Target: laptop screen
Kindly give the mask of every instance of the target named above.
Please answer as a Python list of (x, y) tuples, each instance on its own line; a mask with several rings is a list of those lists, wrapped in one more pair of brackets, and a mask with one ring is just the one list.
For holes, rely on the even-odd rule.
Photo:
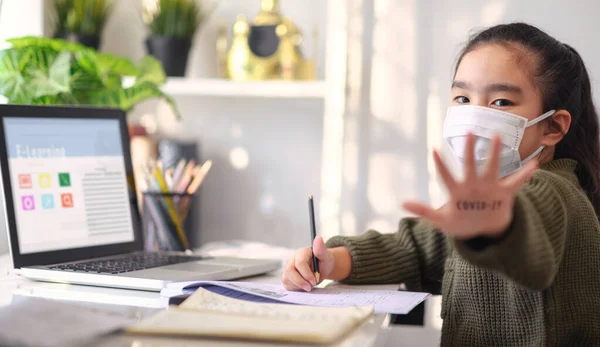
[(8, 162), (20, 253), (27, 254), (129, 242), (134, 241), (134, 229), (132, 223), (126, 172), (119, 119), (95, 119), (4, 117), (3, 122), (8, 158)]

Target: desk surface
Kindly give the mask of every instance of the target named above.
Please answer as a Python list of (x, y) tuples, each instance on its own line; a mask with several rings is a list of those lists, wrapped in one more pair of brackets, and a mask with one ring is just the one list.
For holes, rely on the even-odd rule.
[[(11, 272), (9, 268), (9, 259), (7, 255), (0, 255), (0, 306), (10, 305), (14, 297), (21, 296), (41, 297), (50, 299), (74, 301), (87, 305), (92, 305), (101, 307), (107, 305), (113, 310), (118, 307), (124, 314), (142, 318), (166, 307), (166, 301), (160, 297), (159, 293), (96, 287), (49, 283), (34, 282), (21, 277)], [(400, 340), (403, 346), (433, 346), (438, 344), (441, 324), (439, 318), (439, 298), (435, 297), (428, 300), (426, 304), (426, 325), (422, 327), (399, 326), (387, 327), (389, 319), (387, 315), (377, 315), (347, 338), (335, 346), (397, 346)], [(151, 346), (234, 346), (238, 345), (249, 346), (277, 346), (273, 344), (242, 342), (236, 342), (224, 340), (144, 337), (119, 334), (114, 334), (97, 340), (96, 346), (130, 346), (134, 347)], [(280, 279), (279, 272), (244, 280), (271, 283), (279, 283)], [(388, 290), (392, 287), (382, 287)]]

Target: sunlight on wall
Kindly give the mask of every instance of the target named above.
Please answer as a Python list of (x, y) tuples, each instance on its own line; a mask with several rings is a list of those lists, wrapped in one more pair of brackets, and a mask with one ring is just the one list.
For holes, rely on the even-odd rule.
[(240, 147), (236, 147), (231, 150), (229, 154), (230, 162), (231, 164), (235, 169), (242, 170), (247, 168), (249, 164), (249, 156), (248, 151), (244, 148)]
[(344, 211), (342, 215), (342, 221), (341, 225), (342, 229), (341, 230), (343, 235), (356, 235), (357, 233), (356, 218), (352, 212), (348, 211)]
[(413, 139), (416, 133), (417, 123), (416, 111), (417, 107), (417, 92), (415, 86), (416, 60), (416, 27), (415, 19), (416, 1), (410, 1), (395, 2), (388, 0), (376, 0), (375, 5), (375, 18), (373, 37), (373, 57), (371, 83), (371, 104), (373, 116), (388, 123), (409, 140)]
[(372, 66), (370, 102), (374, 121), (371, 121), (370, 139), (374, 152), (368, 154), (367, 199), (372, 212), (365, 223), (367, 228), (384, 232), (392, 232), (396, 230), (397, 220), (404, 212), (399, 209), (403, 200), (418, 195), (416, 165), (411, 150), (411, 146), (423, 146), (416, 137), (418, 129), (419, 117), (417, 113), (417, 94), (416, 75), (417, 71), (416, 0), (410, 0), (399, 2), (388, 0), (376, 0), (374, 4), (373, 59)]
[(366, 224), (366, 228), (365, 231), (369, 230), (373, 230), (377, 231), (381, 233), (392, 233), (397, 231), (397, 224), (391, 222), (387, 219), (383, 218), (379, 219), (375, 219), (370, 221)]
[[(349, 20), (347, 48), (348, 55), (347, 62), (347, 106), (345, 120), (343, 167), (344, 185), (342, 187), (352, 192), (358, 183), (359, 165), (359, 151), (358, 144), (362, 129), (359, 129), (359, 118), (364, 116), (361, 109), (362, 96), (364, 92), (363, 79), (365, 73), (363, 55), (363, 25), (363, 0), (348, 1), (349, 7)], [(349, 232), (345, 230), (341, 231), (345, 234)]]
[(363, 69), (362, 34), (362, 27), (361, 8), (354, 8), (350, 18), (353, 24), (348, 27), (348, 39), (347, 43), (348, 59), (348, 66), (352, 67), (347, 69), (347, 108), (346, 112), (353, 114), (359, 111), (361, 101)]
[(409, 159), (403, 159), (392, 153), (379, 153), (373, 155), (369, 162), (368, 200), (374, 212), (380, 215), (391, 216), (396, 215), (402, 201), (399, 201), (396, 192), (401, 191), (404, 196), (417, 196), (417, 189), (415, 185), (410, 183), (415, 181), (416, 175), (414, 166)]
[[(439, 83), (436, 78), (431, 78), (428, 84), (427, 113), (427, 130), (428, 166), (429, 183), (428, 181), (430, 204), (436, 208), (446, 203), (447, 194), (439, 177), (432, 156), (433, 149), (440, 151), (443, 158), (448, 157), (444, 155), (446, 147), (442, 137), (444, 114), (446, 103), (440, 99)], [(441, 306), (441, 300), (437, 296), (428, 301), (426, 308), (427, 325), (435, 329), (441, 330), (443, 322), (440, 316)], [(444, 161), (448, 164), (448, 159)]]
[(357, 119), (350, 119), (346, 121), (346, 130), (344, 148), (344, 156), (343, 167), (344, 183), (351, 188), (354, 188), (358, 182), (358, 147), (356, 142), (358, 134), (357, 123)]
[(325, 100), (323, 131), (321, 185), (321, 197), (319, 205), (319, 215), (321, 235), (326, 239), (341, 232), (339, 219), (342, 182), (342, 170), (344, 118), (346, 99), (345, 95), (346, 85), (347, 38), (346, 29), (348, 24), (347, 19), (347, 10), (345, 0), (331, 0), (327, 2), (327, 13), (335, 13), (339, 15), (329, 17), (327, 24), (327, 58), (325, 63), (326, 79), (328, 95)]
[(428, 184), (429, 190), (429, 196), (431, 205), (437, 207), (443, 204), (445, 200), (445, 194), (441, 187), (441, 182), (439, 179), (432, 154), (434, 149), (440, 151), (444, 145), (442, 135), (444, 114), (443, 116), (442, 105), (439, 94), (439, 84), (436, 78), (431, 78), (429, 82), (429, 94), (427, 100), (427, 138), (428, 160), (428, 168), (429, 180)]

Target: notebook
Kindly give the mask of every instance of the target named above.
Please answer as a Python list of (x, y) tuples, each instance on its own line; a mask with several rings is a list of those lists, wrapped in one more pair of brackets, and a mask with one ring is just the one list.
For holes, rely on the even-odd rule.
[(222, 295), (248, 301), (263, 301), (303, 305), (329, 307), (342, 307), (365, 306), (373, 305), (375, 314), (391, 313), (396, 314), (407, 314), (416, 306), (428, 298), (430, 294), (426, 293), (392, 290), (368, 289), (363, 286), (328, 285), (323, 288), (313, 288), (310, 292), (288, 291), (280, 284), (234, 281), (193, 281), (189, 282), (176, 282), (168, 284), (166, 288), (161, 291), (162, 296), (169, 297), (192, 294), (200, 287), (204, 288)]
[(126, 329), (127, 333), (179, 336), (212, 337), (253, 340), (326, 344), (334, 342), (347, 335), (369, 318), (374, 312), (373, 306), (350, 307), (343, 308), (335, 307), (320, 307), (252, 302), (234, 299), (216, 294), (203, 288), (200, 288), (180, 305), (158, 313)]

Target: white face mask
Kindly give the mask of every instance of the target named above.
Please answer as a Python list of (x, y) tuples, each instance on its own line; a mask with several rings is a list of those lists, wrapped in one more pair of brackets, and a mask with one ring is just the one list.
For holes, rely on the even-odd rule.
[(484, 167), (490, 154), (493, 137), (497, 134), (501, 137), (500, 163), (500, 177), (505, 177), (518, 169), (524, 164), (535, 157), (544, 149), (543, 145), (522, 161), (518, 151), (525, 129), (553, 115), (555, 110), (549, 111), (530, 121), (523, 117), (510, 113), (487, 107), (468, 105), (462, 106), (452, 106), (448, 108), (443, 129), (443, 138), (450, 147), (462, 170), (464, 171), (464, 156), (466, 145), (466, 141), (468, 133), (475, 135), (475, 151), (474, 156), (478, 174)]

